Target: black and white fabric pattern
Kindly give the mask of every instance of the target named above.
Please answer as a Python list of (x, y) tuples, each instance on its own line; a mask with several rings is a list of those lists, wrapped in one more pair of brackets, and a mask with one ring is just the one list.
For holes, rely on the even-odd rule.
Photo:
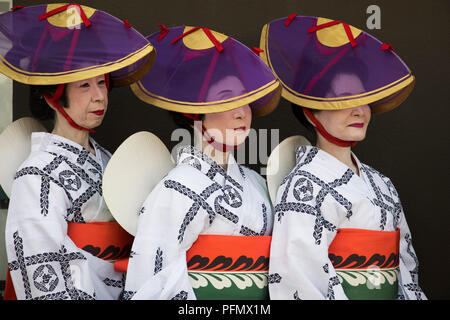
[(12, 189), (6, 227), (6, 242), (8, 263), (16, 294), (18, 299), (118, 299), (123, 287), (122, 273), (115, 272), (112, 263), (104, 261), (77, 247), (67, 235), (68, 222), (84, 223), (114, 221), (113, 217), (107, 208), (102, 196), (102, 181), (103, 171), (112, 154), (102, 148), (91, 138), (90, 142), (94, 148), (95, 155), (72, 141), (50, 133), (32, 133), (32, 149), (29, 156), (16, 173)]
[(426, 298), (418, 285), (417, 279), (418, 261), (411, 243), (411, 234), (407, 224), (397, 191), (389, 179), (374, 169), (362, 163), (352, 154), (359, 170), (359, 175), (333, 156), (315, 147), (309, 146), (302, 146), (296, 150), (296, 166), (283, 180), (277, 192), (277, 199), (274, 205), (275, 217), (271, 247), (270, 274), (276, 274), (279, 281), (269, 282), (270, 299), (291, 299), (295, 296), (302, 299), (347, 299), (331, 262), (328, 257), (328, 249), (339, 228), (350, 228), (386, 231), (400, 230), (400, 253), (399, 296), (408, 299)]
[(177, 165), (153, 190), (144, 203), (145, 210), (141, 210), (137, 233), (134, 240), (132, 251), (136, 254), (129, 261), (126, 283), (127, 296), (136, 299), (170, 299), (182, 292), (186, 292), (187, 299), (196, 299), (189, 280), (187, 271), (186, 252), (201, 234), (239, 235), (250, 236), (271, 234), (273, 223), (273, 211), (264, 179), (254, 171), (238, 164), (233, 157), (229, 156), (226, 170), (199, 150), (191, 146), (180, 148), (178, 155)]

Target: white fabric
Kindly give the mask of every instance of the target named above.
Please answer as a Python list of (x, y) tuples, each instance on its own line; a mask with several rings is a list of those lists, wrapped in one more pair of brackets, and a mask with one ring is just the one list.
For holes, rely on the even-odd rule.
[(103, 171), (111, 155), (107, 150), (101, 148), (93, 139), (89, 140), (95, 149), (95, 156), (81, 146), (65, 138), (50, 133), (33, 133), (31, 154), (18, 170), (13, 184), (6, 226), (6, 245), (9, 267), (18, 299), (118, 299), (123, 286), (123, 274), (114, 271), (113, 264), (96, 257), (76, 247), (67, 234), (68, 222), (95, 222), (114, 221), (103, 200), (101, 188)]
[(129, 299), (196, 299), (187, 272), (186, 252), (201, 234), (233, 235), (270, 235), (273, 223), (273, 213), (264, 179), (255, 172), (236, 163), (230, 154), (226, 173), (218, 164), (194, 147), (188, 146), (180, 149), (176, 166), (153, 190), (143, 204), (129, 262), (124, 296)]
[(296, 151), (296, 165), (289, 175), (284, 179), (278, 190), (275, 206), (275, 219), (272, 239), (269, 272), (269, 290), (271, 299), (347, 299), (331, 262), (328, 257), (328, 248), (340, 228), (350, 228), (391, 231), (400, 228), (399, 286), (398, 299), (426, 299), (418, 284), (418, 261), (411, 243), (411, 236), (397, 192), (389, 179), (372, 168), (362, 163), (353, 155), (360, 172), (359, 176), (343, 163), (331, 155), (315, 147), (303, 146)]

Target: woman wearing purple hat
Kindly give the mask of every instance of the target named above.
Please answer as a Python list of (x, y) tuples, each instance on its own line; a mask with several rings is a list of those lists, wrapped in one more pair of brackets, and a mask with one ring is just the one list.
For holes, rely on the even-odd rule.
[(102, 11), (79, 5), (50, 4), (27, 7), (16, 7), (0, 16), (0, 71), (14, 80), (31, 85), (31, 113), (40, 120), (53, 119), (54, 125), (52, 133), (36, 132), (32, 134), (31, 153), (14, 174), (6, 228), (6, 243), (9, 269), (11, 282), (7, 284), (7, 295), (11, 298), (26, 299), (118, 299), (123, 289), (123, 273), (115, 271), (111, 262), (130, 251), (132, 238), (114, 220), (104, 202), (101, 188), (103, 171), (111, 155), (89, 136), (103, 121), (108, 105), (108, 92), (110, 87), (127, 85), (139, 79), (152, 65), (153, 48), (144, 37), (126, 23)]
[(269, 114), (277, 105), (280, 95), (279, 83), (270, 70), (255, 53), (234, 39), (202, 27), (175, 27), (167, 29), (163, 26), (161, 31), (147, 38), (154, 44), (158, 54), (152, 69), (142, 80), (132, 85), (133, 92), (143, 101), (171, 111), (177, 124), (196, 134), (195, 144), (179, 148), (176, 166), (156, 185), (143, 204), (128, 266), (125, 295), (131, 299), (258, 299), (268, 298), (267, 283), (268, 256), (273, 215), (265, 181), (259, 174), (237, 163), (231, 152), (242, 144), (249, 133), (252, 116)]
[(412, 239), (398, 194), (391, 180), (371, 167), (360, 162), (350, 148), (363, 140), (372, 114), (389, 111), (404, 101), (414, 86), (414, 76), (388, 43), (382, 43), (370, 35), (343, 22), (295, 15), (272, 21), (263, 27), (261, 38), (264, 59), (278, 77), (283, 87), (282, 96), (292, 103), (293, 115), (316, 135), (316, 146), (302, 146), (281, 156), (290, 157), (295, 151), (296, 165), (279, 185), (275, 204), (275, 218), (271, 251), (269, 290), (271, 299), (426, 299), (418, 283), (418, 261), (412, 245)]

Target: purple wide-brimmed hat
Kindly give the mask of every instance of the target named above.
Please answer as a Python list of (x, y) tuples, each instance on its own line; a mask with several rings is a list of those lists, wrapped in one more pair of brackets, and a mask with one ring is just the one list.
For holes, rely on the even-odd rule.
[(125, 22), (105, 12), (77, 4), (59, 4), (34, 5), (29, 7), (14, 7), (10, 11), (0, 15), (0, 72), (19, 82), (34, 85), (51, 85), (62, 84), (86, 79), (109, 73), (110, 86), (121, 86), (128, 85), (140, 79), (150, 68), (154, 60), (155, 53), (151, 44), (125, 20)]
[(134, 83), (131, 87), (136, 96), (145, 102), (164, 109), (187, 114), (200, 114), (221, 112), (247, 105), (251, 106), (253, 114), (259, 116), (268, 114), (276, 108), (280, 99), (281, 89), (279, 82), (272, 72), (254, 52), (238, 41), (230, 37), (203, 27), (189, 27), (181, 26), (170, 28), (162, 27), (161, 31), (151, 35), (147, 38), (155, 47), (157, 54), (152, 70), (139, 81)]
[(290, 15), (291, 16), (275, 20), (265, 25), (262, 29), (260, 47), (264, 50), (261, 54), (262, 58), (274, 72), (282, 84), (283, 89), (282, 96), (291, 102), (306, 108), (325, 110), (334, 110), (345, 109), (363, 105), (370, 105), (373, 113), (379, 113), (391, 110), (404, 101), (413, 89), (415, 79), (410, 70), (394, 51), (391, 45), (383, 43), (367, 33), (343, 22), (317, 17)]

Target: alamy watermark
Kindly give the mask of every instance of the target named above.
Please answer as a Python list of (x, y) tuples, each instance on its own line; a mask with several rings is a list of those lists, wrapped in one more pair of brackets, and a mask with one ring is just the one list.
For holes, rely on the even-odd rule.
[[(280, 138), (279, 129), (258, 129), (250, 128), (247, 137), (235, 150), (234, 147), (231, 151), (235, 157), (237, 163), (253, 165), (260, 165), (260, 175), (266, 175), (266, 168), (271, 151), (280, 144)], [(196, 134), (192, 135), (187, 129), (179, 128), (173, 131), (171, 135), (171, 141), (179, 142), (171, 149), (172, 158), (177, 160), (177, 153), (180, 147), (191, 145), (200, 145), (194, 141), (199, 138)], [(209, 135), (214, 137), (215, 141), (220, 141), (228, 145), (232, 146), (236, 144), (236, 138), (233, 134), (233, 129), (227, 130), (230, 134), (225, 133), (226, 137), (222, 137), (223, 135), (219, 130), (209, 129), (207, 131)], [(213, 152), (214, 145), (202, 145), (202, 151), (206, 154)], [(276, 168), (272, 168), (276, 171)]]
[(80, 7), (76, 5), (71, 5), (67, 7), (66, 12), (68, 16), (66, 23), (68, 29), (81, 29), (82, 20), (81, 17)]
[(369, 5), (366, 10), (366, 13), (369, 14), (369, 15), (366, 21), (366, 25), (369, 30), (380, 29), (381, 29), (381, 10), (379, 6), (377, 5)]

